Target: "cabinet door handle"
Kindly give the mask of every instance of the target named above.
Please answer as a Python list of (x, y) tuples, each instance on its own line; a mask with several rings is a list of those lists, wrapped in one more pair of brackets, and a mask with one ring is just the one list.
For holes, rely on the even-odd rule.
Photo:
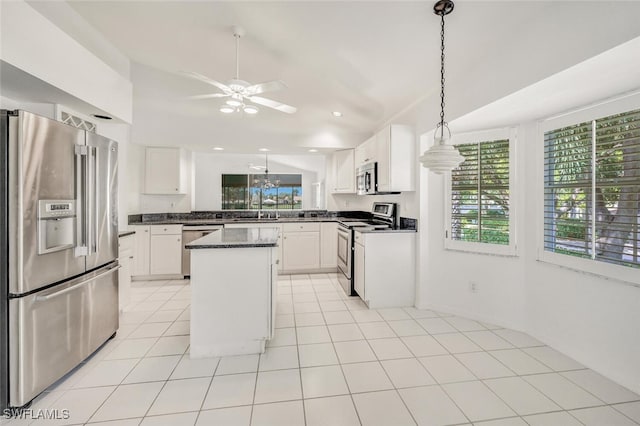
[(135, 257), (131, 256), (130, 255), (129, 259), (133, 259)]
[(145, 233), (149, 232), (147, 231), (149, 230), (144, 230)]

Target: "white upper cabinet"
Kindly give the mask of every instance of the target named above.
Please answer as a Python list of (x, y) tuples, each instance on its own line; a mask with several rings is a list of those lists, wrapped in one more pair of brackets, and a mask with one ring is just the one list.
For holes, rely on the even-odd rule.
[(385, 192), (415, 191), (415, 166), (416, 162), (415, 151), (415, 136), (412, 127), (401, 125), (389, 125), (376, 134), (376, 149), (375, 160), (378, 164), (378, 191)]
[(145, 166), (145, 177), (144, 194), (183, 194), (187, 193), (188, 187), (188, 159), (186, 151), (180, 148), (146, 147)]
[(344, 150), (335, 151), (333, 155), (334, 176), (334, 186), (331, 191), (334, 193), (355, 193), (355, 179), (354, 156), (354, 149), (348, 149)]
[(370, 138), (358, 146), (355, 150), (355, 167), (357, 168), (363, 165), (363, 164), (377, 161), (377, 136), (375, 135)]

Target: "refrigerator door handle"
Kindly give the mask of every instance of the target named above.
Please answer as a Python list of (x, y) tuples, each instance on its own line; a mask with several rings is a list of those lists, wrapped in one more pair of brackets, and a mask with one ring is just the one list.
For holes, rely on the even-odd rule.
[(95, 225), (94, 222), (96, 215), (94, 211), (96, 193), (95, 195), (95, 159), (92, 147), (87, 147), (86, 169), (87, 171), (85, 175), (85, 217), (86, 221), (85, 226), (86, 243), (87, 251), (87, 256), (91, 256), (95, 250), (94, 229)]
[[(70, 292), (74, 290), (78, 287), (83, 285), (87, 283), (87, 281), (83, 281), (73, 285), (65, 288), (59, 291), (43, 296), (38, 296), (34, 299), (38, 302), (43, 302)], [(100, 278), (115, 271), (120, 269), (122, 267), (119, 265), (109, 269), (97, 275), (90, 278), (90, 280), (95, 280)]]
[(99, 164), (100, 165), (99, 151), (98, 147), (93, 147), (93, 187), (92, 191), (93, 195), (93, 204), (92, 208), (93, 212), (92, 242), (93, 244), (92, 253), (98, 253), (99, 244), (98, 243), (98, 229), (100, 225), (100, 221), (99, 200), (101, 184), (99, 180), (100, 176)]
[(77, 208), (76, 213), (76, 245), (74, 255), (77, 257), (86, 256), (88, 253), (88, 248), (86, 242), (86, 228), (85, 224), (86, 218), (86, 195), (84, 190), (87, 172), (87, 156), (88, 150), (86, 146), (77, 145), (75, 148), (76, 162), (76, 204)]

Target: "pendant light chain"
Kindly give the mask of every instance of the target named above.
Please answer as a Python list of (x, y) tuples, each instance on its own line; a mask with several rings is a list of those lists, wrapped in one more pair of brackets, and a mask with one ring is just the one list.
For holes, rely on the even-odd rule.
[[(424, 167), (436, 174), (441, 174), (450, 173), (452, 169), (457, 167), (464, 162), (464, 158), (459, 152), (455, 146), (446, 143), (447, 139), (444, 134), (445, 127), (448, 133), (448, 139), (451, 139), (451, 133), (445, 120), (445, 20), (444, 16), (450, 14), (454, 8), (454, 4), (452, 0), (438, 0), (434, 6), (434, 13), (440, 16), (441, 20), (441, 66), (440, 93), (441, 103), (440, 120), (434, 132), (434, 144), (420, 157), (420, 161)], [(438, 138), (438, 129), (439, 127), (440, 133)]]
[(440, 15), (441, 17), (441, 91), (440, 95), (441, 99), (441, 108), (440, 119), (441, 135), (443, 136), (445, 122), (444, 119), (445, 115), (444, 111), (445, 105), (445, 73), (444, 75), (445, 69), (445, 24), (444, 13)]

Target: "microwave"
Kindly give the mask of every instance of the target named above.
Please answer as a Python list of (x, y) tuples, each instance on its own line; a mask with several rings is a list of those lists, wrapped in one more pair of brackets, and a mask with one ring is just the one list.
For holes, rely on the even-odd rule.
[(401, 192), (385, 191), (380, 191), (378, 185), (378, 162), (371, 162), (369, 163), (365, 163), (356, 169), (356, 191), (358, 195), (394, 194), (398, 194)]
[(356, 169), (356, 190), (358, 195), (369, 195), (377, 193), (377, 162), (372, 162), (363, 164)]

